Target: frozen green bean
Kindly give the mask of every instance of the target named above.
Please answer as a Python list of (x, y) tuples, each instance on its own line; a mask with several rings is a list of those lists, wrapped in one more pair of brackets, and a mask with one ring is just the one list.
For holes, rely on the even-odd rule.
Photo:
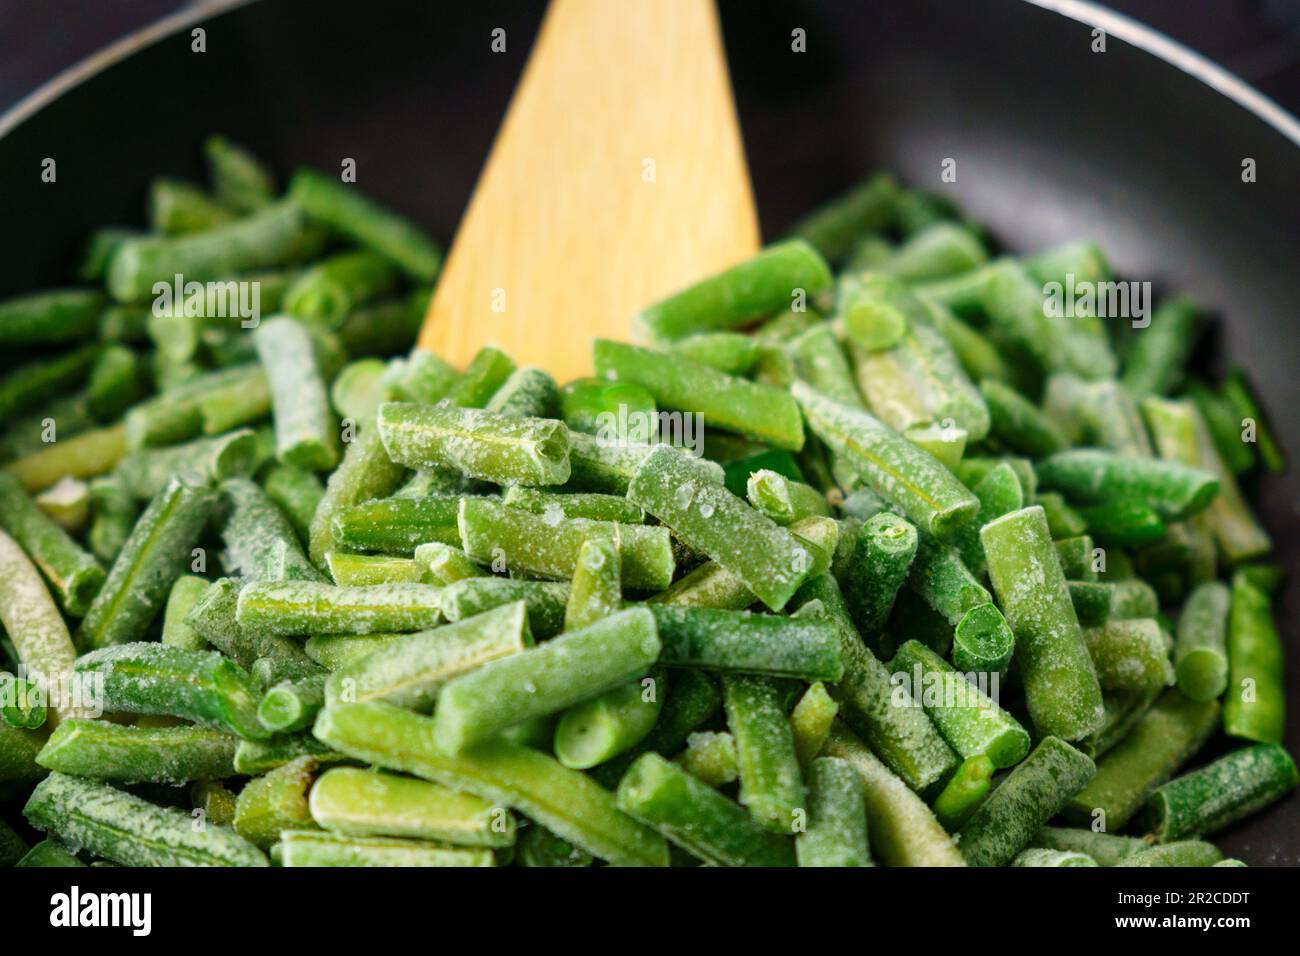
[(1142, 825), (1162, 843), (1212, 833), (1282, 798), (1300, 783), (1300, 775), (1291, 756), (1279, 744), (1258, 744), (1231, 752), (1208, 765), (1157, 787), (1147, 799)]
[(62, 722), (54, 731), (37, 757), (37, 762), (51, 771), (124, 784), (147, 782), (181, 783), (192, 780), (225, 778), (234, 775), (233, 760), (238, 738), (223, 731), (197, 726), (149, 727), (122, 725), (105, 721), (73, 718)]

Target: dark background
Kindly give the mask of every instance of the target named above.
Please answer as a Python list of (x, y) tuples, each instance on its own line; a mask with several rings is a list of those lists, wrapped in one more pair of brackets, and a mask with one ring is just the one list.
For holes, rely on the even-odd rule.
[[(1103, 4), (1173, 37), (1229, 69), (1295, 114), (1300, 114), (1300, 0), (1111, 0)], [(173, 11), (202, 4), (183, 0), (0, 0), (0, 113), (42, 83), (112, 41)]]

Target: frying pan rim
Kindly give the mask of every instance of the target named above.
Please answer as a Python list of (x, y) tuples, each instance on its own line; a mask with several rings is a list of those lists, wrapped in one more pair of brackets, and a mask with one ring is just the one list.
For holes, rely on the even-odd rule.
[[(1101, 30), (1187, 74), (1242, 107), (1300, 148), (1300, 120), (1266, 95), (1220, 65), (1166, 35), (1131, 18), (1088, 0), (1021, 0), (1032, 5)], [(257, 0), (210, 0), (197, 6), (185, 8), (125, 36), (67, 68), (25, 96), (0, 116), (0, 142), (15, 128), (67, 92), (156, 41), (197, 23), (248, 5)]]

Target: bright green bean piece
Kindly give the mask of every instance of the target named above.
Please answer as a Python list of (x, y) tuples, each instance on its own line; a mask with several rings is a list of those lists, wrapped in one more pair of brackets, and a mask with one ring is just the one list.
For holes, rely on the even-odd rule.
[(185, 617), (185, 623), (206, 641), (244, 668), (252, 668), (259, 658), (278, 658), (303, 663), (309, 661), (300, 646), (290, 638), (262, 631), (239, 627), (237, 620), (238, 597), (243, 584), (235, 579), (221, 578), (211, 584)]
[(555, 485), (564, 483), (570, 478), (568, 431), (562, 423), (547, 419), (519, 418), (483, 410), (395, 403), (381, 405), (378, 416), (380, 434), (391, 459), (413, 468), (442, 468), (459, 470), (470, 476), (500, 484)]
[(1099, 726), (1103, 716), (1101, 692), (1048, 529), (1043, 508), (1036, 506), (1010, 513), (985, 525), (981, 532), (990, 578), (1003, 612), (1016, 640), (1015, 663), (1036, 733), (1054, 735), (1070, 740), (1080, 740)]
[(645, 512), (622, 496), (593, 493), (572, 493), (558, 494), (516, 485), (507, 488), (502, 500), (509, 506), (540, 515), (558, 512), (566, 518), (584, 518), (600, 521), (619, 522), (623, 524), (642, 524), (645, 520)]
[(336, 375), (330, 386), (329, 394), (331, 406), (342, 418), (356, 421), (369, 419), (375, 415), (379, 406), (390, 398), (390, 388), (385, 378), (389, 365), (379, 358), (363, 358), (349, 363)]
[(771, 470), (762, 469), (750, 473), (747, 484), (747, 495), (751, 505), (780, 525), (788, 526), (801, 519), (814, 516), (830, 516), (831, 509), (824, 495), (811, 486), (791, 480)]
[(1008, 382), (1013, 379), (1013, 373), (1005, 359), (994, 344), (980, 332), (955, 315), (951, 309), (923, 294), (922, 299), (927, 307), (930, 321), (948, 343), (965, 373), (974, 382), (991, 381)]
[(991, 603), (974, 606), (961, 618), (954, 631), (952, 654), (953, 663), (961, 672), (986, 673), (1004, 673), (1010, 663), (1015, 647), (1015, 637), (1001, 611)]
[(762, 345), (751, 336), (736, 332), (722, 331), (696, 334), (672, 343), (672, 350), (694, 361), (730, 375), (745, 375), (751, 370), (761, 353)]
[(619, 612), (578, 631), (572, 631), (530, 650), (498, 660), (454, 679), (439, 689), (434, 725), (436, 746), (445, 753), (456, 754), (504, 729), (529, 718), (557, 711), (644, 675), (659, 656), (660, 646), (652, 614), (640, 608)]
[(429, 580), (427, 567), (414, 559), (382, 555), (364, 555), (330, 551), (326, 556), (331, 578), (340, 586), (351, 587), (403, 583), (436, 583)]
[(792, 240), (770, 246), (751, 258), (697, 283), (641, 311), (637, 321), (647, 336), (662, 340), (673, 340), (704, 332), (737, 328), (789, 305), (793, 296), (801, 291), (810, 297), (832, 284), (829, 268), (817, 251), (804, 241)]
[(208, 727), (228, 730), (250, 740), (266, 740), (270, 735), (255, 717), (259, 695), (251, 677), (235, 663), (215, 652), (195, 651), (153, 643), (138, 642), (103, 648), (81, 656), (73, 672), (97, 683), (105, 712), (168, 715), (194, 721)]
[(791, 233), (806, 240), (832, 263), (838, 263), (846, 257), (857, 240), (865, 235), (883, 230), (891, 224), (899, 198), (899, 188), (892, 176), (882, 173), (873, 176), (851, 190), (817, 208), (793, 227)]
[(301, 273), (285, 293), (282, 304), (283, 311), (308, 324), (327, 329), (337, 329), (356, 306), (391, 290), (397, 279), (396, 271), (385, 257), (366, 249), (334, 254)]
[[(558, 515), (536, 515), (483, 498), (461, 498), (458, 521), (464, 552), (474, 560), (495, 567), (501, 563), (513, 573), (545, 578), (569, 578), (573, 575), (583, 541), (597, 531), (613, 531), (614, 524)], [(674, 561), (667, 528), (635, 525), (619, 525), (618, 536), (623, 585), (628, 588), (661, 590), (671, 583)], [(668, 449), (667, 455), (676, 460), (676, 453)], [(645, 502), (633, 501), (645, 508)]]
[(455, 496), (433, 495), (424, 498), (394, 497), (370, 501), (341, 508), (333, 517), (333, 539), (335, 546), (412, 556), (417, 545), (433, 541), (461, 544), (457, 521), (460, 502)]
[(645, 738), (657, 720), (663, 704), (662, 677), (652, 676), (627, 682), (600, 695), (578, 703), (561, 714), (554, 731), (554, 753), (562, 765), (575, 769), (587, 769), (601, 764), (633, 747)]
[(1069, 447), (1069, 442), (1052, 421), (1035, 405), (1008, 386), (996, 381), (983, 381), (979, 387), (990, 410), (992, 435), (1013, 452), (1040, 459)]
[(618, 611), (622, 606), (621, 567), (616, 526), (613, 533), (597, 532), (584, 541), (579, 552), (565, 612), (564, 630), (577, 630)]
[(618, 786), (617, 801), (619, 808), (654, 829), (696, 857), (717, 866), (789, 866), (794, 864), (794, 854), (790, 840), (760, 828), (740, 806), (656, 753), (646, 753), (633, 763)]
[(724, 732), (692, 732), (686, 739), (686, 748), (673, 760), (685, 771), (715, 789), (736, 780), (739, 774), (737, 763), (735, 741), (731, 734)]
[(358, 190), (313, 169), (301, 169), (294, 175), (289, 188), (290, 197), (311, 219), (386, 256), (412, 277), (426, 283), (432, 282), (438, 272), (442, 257), (439, 248), (415, 225), (379, 205)]
[(485, 407), (489, 412), (512, 417), (554, 419), (559, 417), (559, 394), (555, 380), (546, 372), (533, 366), (515, 369), (492, 396)]
[(965, 759), (935, 799), (933, 805), (935, 816), (949, 833), (958, 833), (970, 817), (986, 798), (991, 789), (991, 779), (994, 772), (994, 764), (987, 755), (980, 753)]
[(1192, 351), (1205, 324), (1203, 315), (1191, 299), (1177, 298), (1163, 303), (1150, 318), (1150, 326), (1138, 330), (1127, 356), (1121, 381), (1126, 389), (1136, 397), (1166, 394), (1175, 389), (1181, 380)]
[(76, 709), (59, 694), (57, 699), (49, 699), (63, 679), (72, 669), (77, 654), (67, 627), (33, 564), (13, 539), (0, 531), (0, 622), (12, 641), (26, 678), (42, 688), (56, 717), (76, 715)]
[(429, 542), (418, 546), (415, 551), (414, 561), (421, 570), (421, 580), (436, 584), (449, 585), (468, 578), (485, 577), (491, 574), (472, 560), (459, 549), (440, 542)]
[(1103, 626), (1084, 629), (1084, 634), (1099, 682), (1105, 690), (1152, 694), (1174, 682), (1174, 672), (1169, 658), (1167, 638), (1156, 621), (1150, 618), (1107, 621)]
[(969, 864), (975, 866), (993, 866), (1006, 865), (1031, 842), (1036, 832), (1064, 806), (1069, 799), (1093, 779), (1096, 769), (1091, 759), (1058, 738), (1049, 736), (1043, 739), (1029, 756), (1013, 770), (974, 813), (961, 831), (961, 852)]
[(807, 829), (796, 838), (796, 855), (799, 867), (860, 867), (872, 865), (868, 845), (867, 819), (863, 795), (864, 781), (850, 762), (839, 758), (827, 757), (812, 761), (809, 776), (809, 807)]
[(354, 836), (386, 836), (438, 841), (464, 846), (501, 847), (513, 845), (516, 837), (516, 821), (509, 812), (471, 794), (454, 791), (426, 781), (390, 774), (344, 767), (327, 770), (310, 790), (311, 817), (326, 830)]
[(1259, 407), (1255, 394), (1241, 369), (1233, 368), (1225, 377), (1221, 387), (1222, 394), (1235, 410), (1240, 426), (1244, 429), (1248, 422), (1253, 424), (1255, 441), (1260, 459), (1269, 471), (1279, 472), (1285, 469), (1285, 459)]
[(517, 601), (451, 624), (384, 642), (363, 658), (336, 667), (324, 686), (327, 704), (362, 702), (377, 700), (418, 710), (428, 710), (442, 687), (454, 678), (501, 658), (522, 653), (532, 644), (524, 602)]
[(225, 778), (234, 775), (233, 760), (238, 738), (227, 733), (203, 727), (185, 726), (149, 728), (123, 725), (98, 720), (70, 719), (62, 722), (52, 734), (37, 758), (38, 763), (52, 771), (125, 784), (145, 782), (181, 783), (192, 780)]
[(812, 680), (838, 681), (844, 673), (838, 632), (832, 624), (817, 620), (796, 620), (788, 617), (698, 607), (680, 607), (659, 603), (645, 605), (653, 613), (662, 645), (661, 662), (672, 667), (693, 667), (722, 672), (798, 678)]
[(307, 557), (292, 526), (279, 508), (259, 486), (247, 479), (231, 479), (222, 483), (220, 490), (230, 510), (221, 534), (226, 549), (223, 555), (223, 564), (228, 572), (250, 580), (265, 581), (291, 580), (324, 581), (323, 577)]
[(484, 346), (476, 354), (464, 371), (452, 384), (445, 396), (448, 405), (466, 408), (484, 408), (517, 368), (514, 363), (504, 352), (494, 346)]
[(839, 710), (839, 704), (830, 696), (822, 682), (818, 681), (811, 684), (799, 699), (791, 713), (790, 720), (794, 736), (796, 752), (801, 768), (806, 774), (809, 766), (818, 755), (829, 733), (834, 720)]
[(798, 823), (800, 810), (804, 805), (805, 791), (795, 746), (793, 732), (782, 703), (785, 692), (783, 684), (775, 679), (750, 675), (723, 674), (722, 679), (724, 704), (729, 728), (736, 742), (740, 784), (740, 801), (759, 825), (773, 832), (791, 834)]
[(837, 454), (845, 456), (873, 490), (901, 508), (914, 523), (938, 537), (946, 538), (979, 511), (979, 501), (931, 456), (917, 448), (867, 413), (833, 402), (798, 382), (792, 388), (813, 431)]
[(337, 465), (340, 455), (338, 428), (330, 409), (325, 377), (317, 359), (311, 336), (304, 325), (295, 319), (282, 316), (262, 322), (254, 334), (260, 361), (265, 369), (270, 386), (275, 421), (277, 458), (283, 463), (317, 471), (329, 471)]
[(1058, 489), (1084, 503), (1102, 503), (1106, 501), (1134, 497), (1144, 500), (1165, 517), (1177, 520), (1204, 510), (1219, 490), (1220, 480), (1206, 470), (1174, 462), (1120, 455), (1096, 449), (1082, 449), (1057, 453), (1037, 465), (1039, 479), (1045, 487)]
[(174, 583), (190, 564), (191, 551), (213, 511), (217, 500), (215, 493), (184, 478), (177, 478), (168, 483), (151, 501), (126, 542), (77, 632), (78, 644), (83, 647), (98, 648), (135, 641), (142, 637), (159, 610)]
[(250, 216), (200, 232), (174, 237), (145, 237), (124, 242), (114, 254), (109, 264), (106, 280), (109, 293), (120, 303), (147, 299), (156, 283), (170, 284), (177, 274), (183, 275), (186, 282), (218, 280), (234, 275), (283, 265), (300, 256), (308, 239), (302, 214), (293, 203), (281, 202), (270, 205)]
[(165, 489), (170, 481), (183, 477), (191, 483), (220, 482), (228, 478), (247, 477), (261, 464), (259, 442), (256, 433), (247, 429), (240, 429), (216, 437), (200, 439), (181, 445), (136, 451), (123, 458), (116, 473), (124, 488), (139, 500), (152, 499)]
[(493, 740), (461, 756), (447, 756), (433, 746), (433, 720), (381, 703), (357, 703), (326, 708), (318, 718), (314, 733), (318, 738), (352, 757), (415, 775), (522, 812), (570, 842), (615, 865), (667, 865), (667, 849), (661, 837), (617, 809), (613, 795), (579, 771), (569, 770), (537, 750)]
[(251, 844), (226, 828), (212, 826), (197, 828), (188, 812), (156, 805), (103, 784), (59, 773), (51, 773), (32, 793), (23, 811), (30, 824), (90, 853), (125, 866), (267, 866), (267, 859)]
[(90, 554), (84, 550), (57, 524), (38, 508), (23, 489), (19, 481), (11, 475), (0, 472), (0, 525), (27, 553), (48, 581), (60, 604), (68, 614), (79, 617), (85, 615), (96, 595), (104, 584), (105, 572)]
[(864, 404), (854, 379), (848, 359), (830, 323), (817, 323), (792, 339), (788, 345), (798, 377), (813, 388), (840, 403), (863, 409)]
[(634, 383), (611, 382), (598, 378), (580, 378), (563, 386), (559, 392), (560, 416), (572, 430), (601, 436), (606, 441), (615, 437), (619, 442), (631, 440), (633, 431), (640, 433), (637, 440), (641, 442), (654, 441), (652, 430), (658, 427), (657, 410), (654, 397), (647, 389)]
[(167, 178), (157, 178), (150, 185), (148, 200), (150, 229), (155, 233), (172, 236), (201, 232), (229, 222), (234, 218), (232, 212), (210, 197), (199, 188), (186, 182)]
[(258, 709), (258, 717), (263, 726), (274, 733), (290, 733), (310, 727), (325, 701), (325, 675), (320, 673), (275, 683), (264, 693)]
[(1220, 707), (1216, 701), (1202, 702), (1189, 701), (1175, 688), (1166, 691), (1136, 724), (1128, 735), (1111, 749), (1098, 765), (1097, 775), (1089, 785), (1074, 795), (1063, 811), (1068, 821), (1081, 826), (1097, 826), (1109, 832), (1121, 831), (1140, 809), (1150, 792), (1165, 781), (1200, 748), (1213, 732), (1218, 722)]
[(1259, 744), (1234, 751), (1206, 766), (1166, 783), (1154, 790), (1146, 802), (1142, 826), (1163, 843), (1212, 833), (1277, 801), (1300, 784), (1300, 774), (1292, 757), (1279, 744)]
[(446, 847), (439, 843), (381, 837), (345, 837), (309, 831), (285, 830), (280, 835), (280, 841), (271, 848), (272, 858), (282, 867), (482, 867), (496, 865), (493, 853), (487, 849), (465, 849)]
[(787, 393), (774, 387), (731, 376), (676, 354), (661, 352), (598, 338), (593, 347), (594, 362), (598, 374), (616, 381), (641, 385), (652, 394), (659, 407), (700, 416), (709, 426), (738, 433), (780, 448), (796, 451), (803, 447), (804, 434), (797, 406)]
[(334, 633), (366, 634), (425, 630), (441, 622), (437, 587), (420, 584), (391, 584), (354, 588), (304, 581), (250, 584), (239, 592), (237, 622), (241, 628), (277, 635), (323, 634)]
[(1033, 846), (1062, 852), (1082, 854), (1092, 859), (1100, 866), (1114, 866), (1127, 857), (1147, 848), (1148, 844), (1140, 838), (1119, 836), (1090, 829), (1076, 829), (1049, 826), (1040, 829), (1031, 842)]
[(846, 333), (854, 343), (871, 352), (892, 349), (900, 343), (909, 329), (927, 321), (927, 310), (900, 279), (885, 274), (868, 274), (843, 277), (839, 283), (837, 310), (843, 320)]
[(912, 234), (884, 261), (877, 264), (876, 268), (905, 281), (916, 282), (963, 274), (984, 264), (989, 257), (982, 243), (969, 227), (940, 220)]
[(831, 623), (839, 633), (844, 675), (835, 687), (841, 720), (865, 739), (893, 773), (915, 791), (922, 791), (947, 775), (957, 764), (957, 759), (922, 708), (911, 705), (910, 699), (896, 706), (889, 671), (862, 642), (849, 617), (844, 598), (832, 577), (824, 574), (805, 585), (795, 600), (802, 603), (797, 616), (808, 616)]
[(856, 542), (839, 573), (846, 591), (845, 595), (856, 626), (863, 634), (874, 635), (882, 628), (892, 609), (898, 590), (906, 579), (918, 549), (917, 530), (905, 520), (889, 512), (882, 512), (869, 518), (857, 533)]
[(954, 628), (971, 608), (991, 602), (991, 595), (965, 565), (958, 550), (954, 547), (937, 541), (928, 535), (921, 535), (916, 558), (911, 567), (908, 579), (910, 588)]
[(96, 328), (105, 300), (101, 292), (89, 290), (66, 289), (29, 294), (0, 301), (0, 346), (16, 347), (75, 344), (90, 337)]
[(1262, 743), (1280, 743), (1285, 731), (1286, 693), (1283, 682), (1283, 647), (1274, 622), (1269, 597), (1253, 586), (1245, 576), (1236, 575), (1233, 582), (1227, 644), (1229, 668), (1227, 692), (1224, 701), (1224, 729), (1229, 735)]
[(319, 767), (318, 762), (309, 755), (293, 759), (246, 784), (238, 796), (234, 824), (235, 832), (264, 850), (268, 849), (280, 839), (282, 831), (312, 829), (316, 826), (310, 814), (308, 796)]
[(325, 490), (312, 517), (308, 533), (309, 555), (317, 567), (325, 567), (325, 553), (338, 547), (335, 519), (345, 508), (391, 494), (401, 481), (406, 469), (388, 459), (377, 427), (372, 420), (360, 424), (359, 434), (349, 443), (339, 466), (330, 476)]
[(1046, 848), (1031, 848), (1021, 851), (1009, 864), (1014, 867), (1095, 867), (1100, 866), (1091, 856), (1075, 851), (1064, 851)]
[(539, 641), (562, 632), (570, 585), (566, 582), (538, 582), (489, 577), (460, 580), (441, 590), (438, 599), (443, 612), (450, 622), (460, 621), (508, 603), (523, 599), (527, 607), (530, 630)]
[(892, 774), (866, 746), (838, 723), (827, 742), (823, 755), (842, 758), (850, 763), (863, 780), (871, 853), (886, 866), (966, 866), (965, 861), (952, 839), (935, 818), (929, 807), (900, 779)]
[(916, 704), (923, 707), (950, 746), (964, 759), (980, 754), (988, 755), (998, 770), (1017, 765), (1029, 751), (1030, 735), (983, 690), (922, 644), (913, 640), (901, 645), (890, 667), (904, 674)]
[[(808, 548), (787, 531), (731, 494), (722, 486), (701, 479), (700, 472), (667, 446), (660, 446), (641, 464), (628, 490), (628, 499), (671, 527), (690, 546), (705, 553), (740, 580), (772, 610), (781, 610), (812, 568), (814, 557)], [(633, 528), (623, 528), (624, 537)]]
[(273, 176), (258, 159), (242, 147), (220, 136), (213, 136), (204, 142), (204, 153), (214, 194), (222, 204), (241, 212), (253, 212), (267, 205), (273, 200), (276, 190)]
[(136, 353), (124, 346), (110, 344), (101, 352), (92, 369), (87, 383), (86, 394), (89, 409), (99, 422), (112, 422), (133, 402), (140, 397), (141, 383), (141, 372), (140, 363)]
[(236, 750), (234, 764), (236, 773), (249, 776), (261, 775), (303, 757), (310, 757), (319, 764), (347, 762), (348, 758), (340, 754), (308, 732), (274, 735), (264, 741), (241, 740)]
[(1222, 852), (1212, 845), (1202, 841), (1191, 840), (1151, 846), (1124, 858), (1114, 865), (1124, 867), (1204, 867), (1217, 865), (1223, 858)]

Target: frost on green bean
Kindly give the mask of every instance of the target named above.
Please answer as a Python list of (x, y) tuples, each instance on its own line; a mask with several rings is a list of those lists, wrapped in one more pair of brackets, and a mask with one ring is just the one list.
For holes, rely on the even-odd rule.
[(252, 584), (240, 591), (236, 621), (240, 627), (278, 635), (345, 633), (359, 634), (423, 630), (439, 624), (438, 587), (421, 584), (385, 584), (362, 587), (344, 587), (309, 581)]

